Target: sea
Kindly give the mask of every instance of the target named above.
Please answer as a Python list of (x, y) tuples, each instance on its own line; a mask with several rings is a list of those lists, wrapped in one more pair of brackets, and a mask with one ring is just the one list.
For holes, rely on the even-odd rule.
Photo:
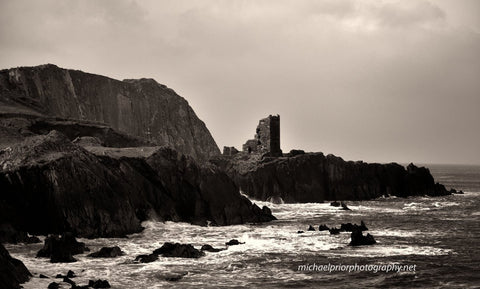
[[(108, 259), (104, 258), (99, 259), (87, 257), (87, 253), (75, 256), (79, 262), (51, 264), (48, 259), (34, 257), (43, 244), (6, 245), (12, 256), (23, 261), (33, 275), (29, 282), (22, 284), (24, 288), (45, 288), (52, 282), (62, 282), (54, 276), (72, 270), (78, 276), (72, 279), (79, 285), (85, 285), (90, 280), (108, 280), (112, 288), (456, 288), (480, 288), (480, 166), (444, 165), (427, 165), (437, 182), (443, 183), (446, 187), (465, 191), (461, 194), (438, 197), (419, 196), (406, 198), (384, 197), (368, 201), (347, 201), (350, 211), (342, 210), (327, 203), (277, 204), (252, 200), (260, 206), (267, 205), (279, 220), (261, 224), (250, 224), (221, 227), (204, 227), (181, 223), (148, 221), (143, 223), (145, 231), (122, 238), (81, 239), (93, 252), (104, 246), (119, 246), (126, 254), (120, 257)], [(204, 244), (227, 249), (216, 253), (206, 252), (206, 256), (196, 259), (160, 257), (157, 261), (145, 264), (132, 262), (138, 254), (149, 254), (165, 242), (189, 243), (199, 249)], [(350, 233), (344, 231), (338, 235), (330, 235), (328, 231), (318, 231), (318, 226), (324, 224), (330, 227), (339, 227), (341, 223), (359, 223), (363, 220), (369, 229), (366, 233), (373, 235), (377, 243), (369, 246), (349, 247)], [(225, 242), (235, 238), (244, 244), (226, 247)], [(307, 231), (309, 225), (315, 226), (316, 231)], [(70, 288), (69, 284), (61, 283), (61, 288)], [(50, 278), (39, 278), (40, 273)]]

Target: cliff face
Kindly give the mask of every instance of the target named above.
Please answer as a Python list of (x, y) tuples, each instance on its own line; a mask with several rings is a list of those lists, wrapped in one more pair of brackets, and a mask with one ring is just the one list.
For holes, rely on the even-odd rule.
[(428, 169), (410, 164), (406, 169), (402, 166), (394, 163), (388, 164), (370, 164), (362, 162), (348, 162), (332, 155), (325, 156), (321, 153), (309, 153), (285, 157), (275, 158), (261, 158), (261, 156), (252, 156), (239, 154), (234, 157), (218, 157), (211, 161), (228, 173), (243, 192), (255, 199), (266, 200), (270, 197), (280, 197), (286, 202), (321, 202), (327, 200), (366, 200), (388, 195), (403, 197), (415, 195), (444, 195), (454, 193), (446, 190), (444, 186), (435, 182)]
[(107, 124), (113, 128), (141, 138), (156, 144), (169, 146), (200, 161), (204, 161), (212, 156), (220, 154), (218, 147), (205, 125), (196, 115), (186, 100), (176, 94), (173, 90), (150, 79), (126, 80), (120, 81), (97, 75), (86, 73), (80, 71), (63, 69), (53, 65), (41, 65), (43, 66), (14, 68), (0, 71), (0, 103), (39, 113), (48, 116), (100, 122)]
[(38, 234), (57, 233), (69, 231), (84, 237), (104, 237), (119, 236), (140, 231), (140, 222), (150, 217), (162, 220), (181, 221), (204, 225), (208, 222), (217, 225), (227, 225), (248, 222), (261, 222), (275, 219), (267, 209), (261, 209), (239, 194), (238, 189), (226, 174), (212, 167), (208, 168), (200, 166), (191, 158), (165, 147), (109, 148), (98, 146), (88, 146), (84, 148), (71, 142), (66, 136), (56, 131), (52, 131), (48, 134), (28, 137), (22, 142), (4, 149), (0, 150), (0, 186), (2, 190), (0, 197), (0, 223), (9, 224), (17, 230)]

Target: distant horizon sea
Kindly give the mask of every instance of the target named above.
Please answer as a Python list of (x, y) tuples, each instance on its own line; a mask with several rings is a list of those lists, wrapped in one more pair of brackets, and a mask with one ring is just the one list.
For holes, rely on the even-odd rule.
[[(80, 239), (94, 252), (104, 246), (118, 246), (127, 254), (118, 258), (96, 259), (87, 257), (87, 253), (75, 256), (79, 261), (74, 263), (54, 264), (43, 258), (35, 258), (36, 253), (44, 244), (10, 245), (5, 246), (13, 256), (22, 260), (33, 275), (32, 279), (22, 286), (26, 288), (46, 288), (52, 281), (61, 282), (53, 276), (73, 270), (77, 276), (74, 280), (78, 285), (87, 284), (89, 279), (107, 279), (113, 288), (411, 288), (480, 288), (480, 211), (480, 166), (425, 164), (430, 170), (436, 181), (450, 188), (465, 191), (461, 194), (436, 197), (421, 196), (404, 198), (390, 197), (366, 201), (347, 201), (351, 211), (344, 211), (327, 203), (277, 204), (252, 200), (260, 206), (267, 205), (278, 220), (269, 223), (236, 225), (223, 227), (203, 227), (182, 223), (147, 221), (143, 232), (123, 238)], [(165, 242), (176, 242), (192, 244), (197, 250), (205, 243), (217, 248), (226, 248), (225, 241), (236, 239), (244, 243), (216, 253), (207, 252), (205, 256), (198, 259), (167, 258), (161, 257), (153, 263), (141, 264), (132, 262), (138, 254), (149, 254)], [(377, 243), (370, 246), (349, 247), (350, 232), (343, 232), (338, 235), (330, 235), (328, 231), (307, 231), (309, 224), (318, 229), (319, 225), (325, 224), (330, 227), (339, 227), (341, 223), (359, 223), (363, 220), (369, 230), (365, 232), (373, 235)], [(381, 270), (381, 268), (401, 268), (414, 270)], [(178, 281), (167, 281), (171, 276), (180, 276)], [(47, 279), (39, 278), (39, 273), (51, 277)], [(334, 268), (326, 271), (322, 268)]]

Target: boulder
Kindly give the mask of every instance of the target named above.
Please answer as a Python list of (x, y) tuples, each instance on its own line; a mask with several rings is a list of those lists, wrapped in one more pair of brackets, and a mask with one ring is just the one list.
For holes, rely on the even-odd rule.
[(158, 260), (158, 254), (151, 253), (153, 254), (147, 254), (139, 255), (135, 258), (135, 262), (146, 263), (150, 263), (155, 261)]
[(115, 247), (102, 247), (99, 251), (89, 254), (88, 257), (101, 258), (113, 258), (119, 256), (121, 256), (125, 254), (118, 246), (113, 246)]
[(340, 207), (341, 203), (337, 201), (334, 201), (330, 203), (330, 206), (339, 207)]
[(240, 242), (236, 239), (233, 239), (227, 242), (226, 243), (227, 246), (237, 245), (242, 244), (244, 244), (244, 242)]
[(315, 231), (315, 228), (311, 225), (309, 225), (309, 227), (307, 231)]
[(201, 257), (205, 255), (205, 253), (199, 250), (195, 249), (192, 245), (188, 244), (173, 243), (167, 242), (166, 242), (159, 248), (153, 251), (153, 254), (161, 255), (165, 257), (169, 257), (190, 258), (197, 258)]

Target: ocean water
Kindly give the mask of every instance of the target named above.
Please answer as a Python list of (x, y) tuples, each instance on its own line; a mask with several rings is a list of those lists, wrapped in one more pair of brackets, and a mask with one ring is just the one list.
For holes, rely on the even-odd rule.
[[(79, 261), (75, 263), (51, 264), (47, 259), (34, 257), (43, 244), (13, 245), (6, 246), (13, 256), (22, 260), (35, 276), (23, 288), (46, 288), (50, 282), (62, 280), (52, 278), (57, 274), (72, 270), (78, 275), (73, 280), (80, 285), (87, 284), (89, 279), (107, 279), (114, 288), (324, 288), (480, 288), (480, 167), (470, 166), (429, 166), (436, 180), (450, 187), (463, 190), (466, 194), (438, 197), (384, 198), (369, 201), (347, 202), (352, 211), (344, 211), (326, 204), (275, 204), (255, 201), (259, 206), (268, 205), (278, 220), (270, 223), (240, 225), (224, 227), (201, 227), (183, 223), (149, 221), (144, 223), (145, 231), (120, 239), (81, 239), (93, 252), (104, 246), (118, 246), (126, 252), (126, 256), (110, 259), (95, 259), (86, 257), (87, 253), (75, 256)], [(215, 253), (206, 252), (206, 256), (197, 259), (167, 258), (161, 257), (153, 263), (139, 264), (132, 262), (137, 255), (151, 252), (166, 242), (190, 243), (199, 249), (201, 245), (208, 244), (220, 248), (225, 248), (225, 242), (234, 238), (246, 243)], [(378, 243), (371, 246), (349, 247), (350, 233), (344, 231), (338, 235), (330, 235), (328, 231), (307, 231), (308, 225), (326, 224), (331, 227), (350, 222), (359, 224), (363, 219), (371, 233)], [(359, 268), (368, 269), (402, 265), (414, 266), (414, 271), (386, 271), (363, 270), (347, 271), (356, 264)], [(325, 271), (314, 270), (310, 271), (299, 270), (300, 265), (314, 265), (338, 266), (339, 270)], [(166, 277), (185, 275), (178, 281), (165, 281)], [(39, 273), (52, 277), (44, 280), (38, 277)], [(62, 282), (63, 288), (71, 288), (68, 284)], [(298, 234), (297, 230), (304, 230), (304, 234)]]

